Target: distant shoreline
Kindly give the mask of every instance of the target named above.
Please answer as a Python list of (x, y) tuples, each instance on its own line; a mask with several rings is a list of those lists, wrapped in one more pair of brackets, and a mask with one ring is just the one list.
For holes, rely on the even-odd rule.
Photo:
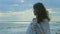
[(32, 22), (30, 21), (0, 21), (1, 22)]
[[(1, 22), (33, 22), (31, 21), (0, 21)], [(49, 21), (51, 22), (55, 22), (60, 23), (60, 21)]]

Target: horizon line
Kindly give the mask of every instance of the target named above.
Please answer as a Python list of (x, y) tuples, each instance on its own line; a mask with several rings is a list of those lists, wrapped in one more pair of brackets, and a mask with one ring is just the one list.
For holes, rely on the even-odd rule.
[[(30, 21), (0, 21), (1, 22), (32, 22)], [(60, 22), (60, 21), (49, 21), (52, 22)]]
[(1, 22), (32, 22), (30, 21), (0, 21)]

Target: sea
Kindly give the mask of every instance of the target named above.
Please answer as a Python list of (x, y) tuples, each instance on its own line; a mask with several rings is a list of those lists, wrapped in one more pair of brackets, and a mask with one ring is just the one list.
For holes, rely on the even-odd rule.
[[(29, 25), (31, 22), (0, 22), (0, 34), (26, 34), (27, 29)], [(60, 34), (60, 22), (56, 22), (55, 21), (48, 23), (50, 24), (50, 28), (51, 34)]]

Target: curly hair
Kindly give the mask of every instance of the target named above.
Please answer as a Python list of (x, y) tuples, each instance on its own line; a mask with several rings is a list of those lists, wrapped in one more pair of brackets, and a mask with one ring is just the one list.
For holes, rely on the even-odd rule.
[(42, 3), (36, 3), (36, 5), (35, 3), (33, 7), (34, 11), (35, 13), (36, 11), (36, 15), (37, 21), (38, 23), (43, 21), (43, 19), (48, 19), (50, 22), (50, 19), (48, 15), (48, 12)]

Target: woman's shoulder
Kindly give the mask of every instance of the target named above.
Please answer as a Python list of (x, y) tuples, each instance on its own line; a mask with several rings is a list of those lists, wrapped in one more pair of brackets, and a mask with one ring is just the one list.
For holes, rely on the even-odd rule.
[(50, 24), (49, 23), (48, 19), (44, 19), (43, 22), (43, 24), (48, 25), (46, 24)]
[(32, 21), (36, 21), (36, 17), (35, 19), (34, 17)]
[(48, 22), (48, 19), (43, 19), (43, 22)]
[(33, 25), (36, 25), (37, 22), (35, 17), (34, 19), (33, 17), (32, 22), (31, 24)]

